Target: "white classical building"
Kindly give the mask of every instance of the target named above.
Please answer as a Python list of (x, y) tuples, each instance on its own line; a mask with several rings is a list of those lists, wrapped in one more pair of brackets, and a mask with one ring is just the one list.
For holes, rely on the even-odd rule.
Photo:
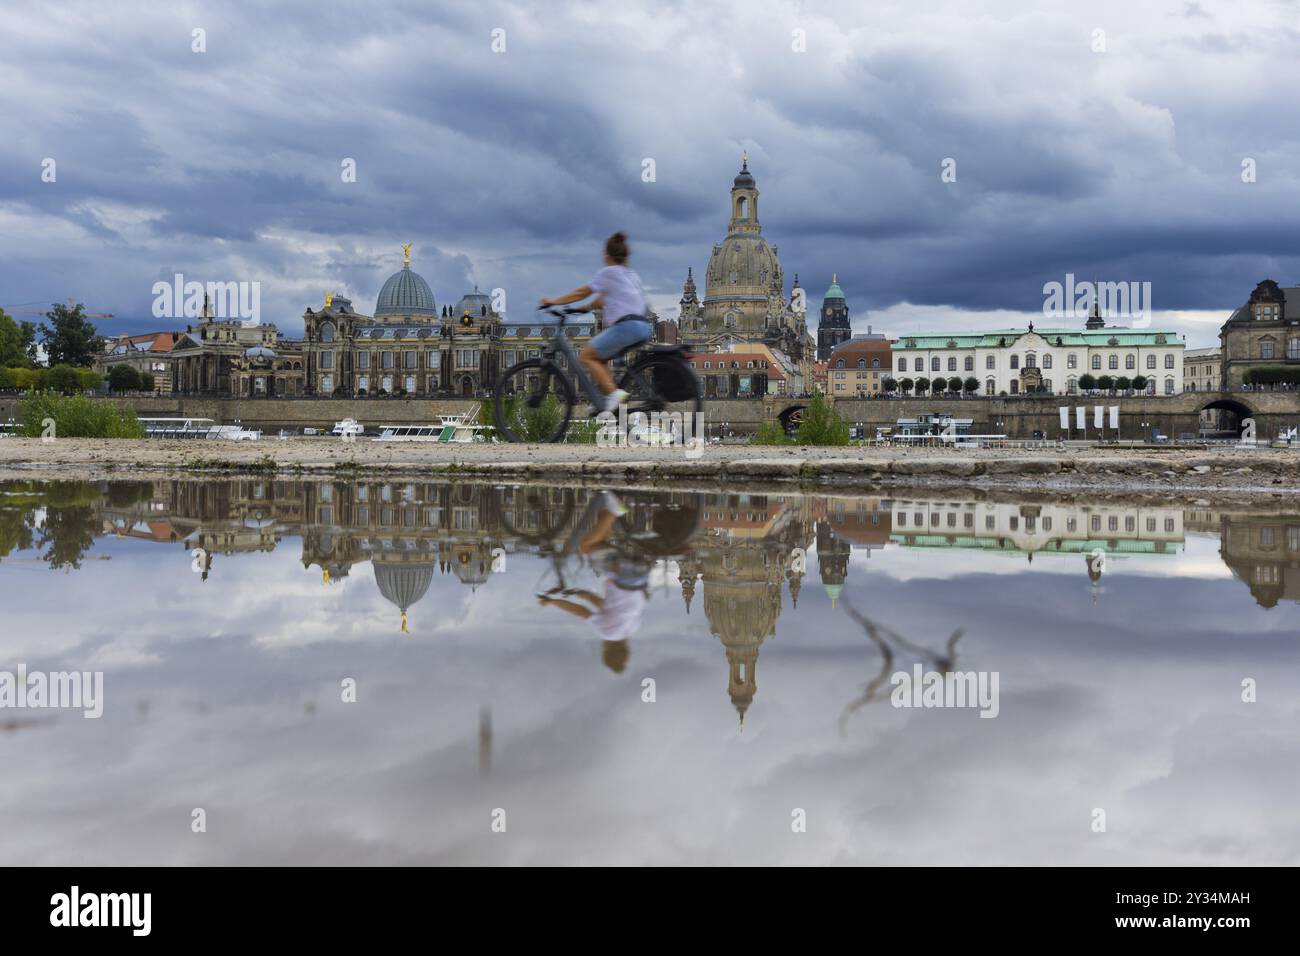
[(892, 347), (892, 376), (897, 380), (973, 378), (980, 382), (976, 393), (990, 396), (1035, 393), (1065, 395), (1080, 392), (1079, 379), (1089, 373), (1095, 380), (1108, 375), (1111, 379), (1144, 377), (1147, 394), (1172, 395), (1183, 392), (1184, 364), (1184, 341), (1173, 331), (1109, 327), (1090, 329), (1035, 329), (1031, 323), (1027, 328), (968, 333), (928, 333), (900, 336)]

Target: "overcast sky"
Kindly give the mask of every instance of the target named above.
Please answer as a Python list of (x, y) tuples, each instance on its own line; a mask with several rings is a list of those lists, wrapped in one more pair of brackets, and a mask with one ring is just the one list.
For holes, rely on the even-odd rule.
[[(537, 296), (569, 290), (597, 268), (602, 237), (623, 228), (660, 314), (673, 315), (687, 266), (702, 274), (712, 245), (725, 235), (728, 190), (746, 148), (761, 191), (761, 221), (791, 280), (797, 272), (815, 310), (834, 272), (847, 292), (856, 327), (896, 332), (1005, 326), (1041, 316), (1043, 283), (1077, 277), (1151, 282), (1156, 323), (1188, 333), (1189, 346), (1213, 343), (1218, 325), (1263, 277), (1300, 284), (1300, 177), (1297, 173), (1300, 4), (1292, 2), (852, 2), (450, 3), (105, 4), (99, 1), (8, 9), (0, 23), (0, 306), (42, 308), (70, 296), (117, 318), (99, 323), (106, 332), (177, 326), (149, 314), (159, 278), (261, 282), (262, 317), (297, 335), (303, 310), (333, 289), (369, 313), (383, 279), (400, 265), (403, 241), (442, 305), (474, 286), (506, 289), (509, 317), (524, 318)], [(956, 183), (940, 179), (944, 159), (956, 160)], [(356, 182), (342, 182), (342, 161), (356, 160)], [(42, 182), (43, 160), (55, 160), (55, 182)], [(193, 52), (195, 28), (205, 30), (206, 52)], [(1242, 182), (1245, 159), (1254, 160), (1255, 182)], [(644, 159), (654, 159), (654, 182), (643, 181)]]

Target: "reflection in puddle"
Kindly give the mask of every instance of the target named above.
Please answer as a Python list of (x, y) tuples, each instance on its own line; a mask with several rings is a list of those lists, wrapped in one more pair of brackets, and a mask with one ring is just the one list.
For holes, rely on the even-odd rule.
[[(905, 491), (888, 498), (846, 494), (660, 492), (433, 482), (240, 480), (0, 484), (0, 589), (7, 615), (0, 666), (104, 671), (105, 718), (5, 710), (0, 739), (16, 767), (0, 806), (26, 825), (0, 837), (3, 862), (972, 862), (1296, 863), (1300, 836), (1289, 808), (1300, 761), (1283, 727), (1294, 726), (1300, 516), (1152, 502)], [(890, 676), (918, 667), (954, 672), (1000, 674), (997, 720), (951, 711), (891, 707)], [(1116, 827), (1104, 840), (1088, 840), (1087, 812), (1105, 804)], [(70, 818), (103, 834), (86, 849), (61, 837)], [(186, 821), (203, 806), (220, 838), (192, 838)], [(790, 840), (790, 807), (809, 810), (809, 832)], [(512, 840), (489, 829), (490, 812), (504, 807)], [(1259, 681), (1259, 702), (1241, 703), (1244, 679)], [(351, 680), (356, 704), (339, 692)]]

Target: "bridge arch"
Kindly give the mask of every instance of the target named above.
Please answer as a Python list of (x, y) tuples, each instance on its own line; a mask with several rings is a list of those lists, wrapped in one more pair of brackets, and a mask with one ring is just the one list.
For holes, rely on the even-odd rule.
[(1244, 419), (1257, 417), (1258, 413), (1253, 406), (1241, 398), (1220, 396), (1198, 404), (1198, 410), (1201, 431), (1240, 433)]
[(802, 404), (798, 404), (789, 406), (779, 413), (778, 417), (782, 427), (787, 434), (792, 434), (798, 427), (802, 419), (803, 412), (807, 406)]

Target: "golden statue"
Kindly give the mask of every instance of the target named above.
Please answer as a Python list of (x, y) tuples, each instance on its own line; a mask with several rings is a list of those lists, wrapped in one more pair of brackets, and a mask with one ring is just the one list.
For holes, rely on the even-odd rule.
[(747, 166), (747, 150), (742, 150), (742, 166)]
[(404, 265), (409, 265), (410, 261), (410, 251), (412, 243), (403, 243), (402, 247), (404, 251)]
[(325, 309), (329, 309), (332, 304), (333, 292), (326, 292), (324, 298)]

